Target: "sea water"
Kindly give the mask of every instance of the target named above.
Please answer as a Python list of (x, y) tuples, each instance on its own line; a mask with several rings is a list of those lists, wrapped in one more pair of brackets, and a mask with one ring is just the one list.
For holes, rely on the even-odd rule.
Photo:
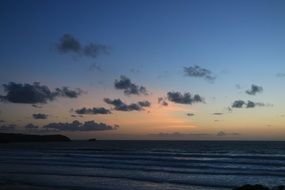
[(94, 142), (74, 141), (73, 142), (39, 143), (20, 143), (0, 144), (0, 181), (9, 183), (26, 184), (70, 189), (123, 190), (174, 190), (217, 190), (228, 189), (245, 184), (262, 184), (268, 186), (285, 185), (285, 142), (237, 141), (126, 141), (98, 141)]

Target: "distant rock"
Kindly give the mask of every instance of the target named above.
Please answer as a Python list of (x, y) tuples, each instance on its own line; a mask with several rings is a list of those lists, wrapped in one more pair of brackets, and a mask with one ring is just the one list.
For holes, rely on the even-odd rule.
[(271, 189), (265, 186), (259, 184), (253, 185), (252, 185), (246, 184), (248, 185), (244, 185), (240, 187), (235, 188), (232, 190), (285, 190), (285, 186), (282, 185), (274, 187)]
[(61, 135), (30, 135), (22, 134), (4, 133), (0, 133), (0, 143), (18, 142), (53, 142), (62, 141), (66, 142), (67, 141), (71, 141), (68, 137)]

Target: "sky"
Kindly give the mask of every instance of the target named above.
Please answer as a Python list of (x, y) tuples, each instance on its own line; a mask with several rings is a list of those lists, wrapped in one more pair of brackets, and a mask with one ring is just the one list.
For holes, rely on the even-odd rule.
[(58, 1), (36, 0), (1, 0), (0, 6), (0, 132), (14, 132), (34, 134), (43, 134), (60, 133), (75, 139), (97, 138), (102, 139), (199, 140), (285, 140), (285, 103), (284, 99), (285, 65), (285, 2), (281, 0), (174, 0), (124, 0), (120, 1), (112, 0), (62, 0)]

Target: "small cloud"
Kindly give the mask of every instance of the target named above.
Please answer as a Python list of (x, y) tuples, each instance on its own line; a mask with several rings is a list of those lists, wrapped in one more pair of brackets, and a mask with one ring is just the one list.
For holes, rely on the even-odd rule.
[(80, 114), (94, 114), (92, 115), (101, 114), (111, 114), (111, 111), (103, 107), (95, 108), (97, 107), (91, 108), (87, 108), (83, 107), (85, 108), (77, 109), (76, 108), (75, 113)]
[(131, 81), (129, 78), (123, 75), (121, 75), (119, 80), (116, 79), (114, 83), (115, 88), (120, 90), (124, 90), (124, 93), (127, 95), (132, 95), (130, 94), (138, 95), (142, 94), (147, 95), (149, 94), (144, 86), (140, 86), (133, 83)]
[(186, 115), (190, 117), (195, 116), (195, 114), (193, 113), (187, 113)]
[(0, 123), (5, 123), (7, 121), (4, 120), (0, 120)]
[(101, 131), (110, 130), (114, 130), (118, 129), (118, 125), (112, 126), (102, 123), (97, 123), (94, 121), (87, 121), (83, 123), (80, 122), (76, 120), (75, 120), (71, 123), (50, 123), (42, 127), (45, 129), (51, 129), (61, 131)]
[(251, 87), (251, 89), (247, 90), (246, 91), (247, 94), (252, 95), (256, 95), (257, 93), (261, 93), (263, 90), (264, 89), (260, 86), (259, 86), (252, 84)]
[(47, 119), (48, 117), (48, 115), (47, 114), (43, 114), (39, 113), (37, 114), (33, 114), (33, 118), (36, 119)]
[(151, 105), (152, 104), (148, 101), (140, 101), (136, 103), (128, 104), (127, 104), (123, 102), (119, 99), (114, 99), (112, 100), (108, 98), (104, 98), (104, 101), (108, 104), (113, 105), (115, 110), (120, 111), (140, 111), (144, 110), (144, 107), (150, 107)]
[(204, 102), (204, 97), (203, 99), (200, 95), (196, 94), (192, 96), (190, 93), (185, 93), (183, 94), (179, 92), (168, 92), (167, 95), (168, 100), (175, 103), (184, 104), (191, 104), (195, 103)]
[(23, 127), (27, 130), (32, 130), (40, 128), (39, 127), (35, 125), (30, 123), (31, 124), (27, 124), (26, 126)]
[(184, 72), (186, 76), (199, 78), (203, 78), (209, 81), (213, 81), (217, 78), (214, 76), (213, 76), (212, 72), (209, 70), (196, 65), (188, 67), (184, 67)]
[(84, 56), (94, 58), (98, 57), (101, 54), (108, 54), (109, 52), (109, 48), (106, 46), (101, 44), (95, 43), (90, 43), (86, 45), (82, 45), (79, 40), (76, 39), (76, 38), (69, 34), (64, 34), (60, 39), (57, 45), (57, 51), (63, 54), (67, 54), (69, 53), (81, 56)]
[(166, 100), (164, 99), (166, 98), (160, 97), (158, 99), (158, 103), (163, 106), (168, 106), (168, 104)]
[(213, 113), (213, 115), (223, 115), (223, 113), (222, 113), (216, 112), (218, 113)]
[(247, 104), (242, 100), (238, 100), (234, 101), (231, 107), (234, 108), (242, 108), (244, 104)]

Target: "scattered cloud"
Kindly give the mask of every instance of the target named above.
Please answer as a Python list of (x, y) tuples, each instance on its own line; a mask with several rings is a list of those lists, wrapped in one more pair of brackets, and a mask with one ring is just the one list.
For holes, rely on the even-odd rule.
[(251, 89), (247, 90), (246, 91), (247, 94), (252, 95), (256, 95), (257, 93), (261, 93), (263, 90), (264, 89), (260, 86), (259, 86), (252, 84), (251, 87)]
[(184, 104), (191, 104), (195, 103), (204, 102), (204, 97), (203, 99), (200, 95), (196, 94), (193, 96), (189, 93), (185, 93), (183, 94), (179, 92), (168, 92), (167, 95), (168, 100), (175, 103)]
[(152, 104), (148, 101), (140, 101), (136, 103), (128, 104), (127, 104), (123, 102), (119, 99), (114, 99), (112, 100), (108, 98), (104, 98), (104, 101), (108, 104), (113, 105), (115, 110), (120, 111), (140, 111), (144, 110), (144, 107), (150, 107), (151, 105)]
[(245, 108), (243, 107), (247, 108), (262, 107), (269, 107), (274, 106), (270, 104), (266, 104), (261, 102), (253, 102), (249, 100), (246, 102), (242, 100), (237, 100), (235, 101), (234, 101), (231, 107), (234, 108)]
[(127, 77), (123, 75), (121, 75), (119, 80), (116, 79), (114, 82), (114, 84), (115, 88), (120, 90), (124, 90), (124, 94), (129, 95), (133, 94), (136, 95), (145, 94), (143, 95), (148, 95), (148, 93), (145, 87), (144, 86), (140, 86), (131, 82), (131, 80)]
[(119, 128), (119, 126), (118, 125), (112, 126), (102, 123), (97, 123), (94, 121), (86, 121), (83, 123), (82, 123), (77, 120), (75, 120), (71, 123), (50, 123), (46, 125), (43, 126), (44, 129), (49, 129), (61, 131), (98, 131), (111, 130), (115, 130)]
[(48, 115), (46, 114), (39, 113), (37, 114), (33, 114), (33, 118), (36, 119), (47, 119), (48, 117)]
[(108, 54), (109, 52), (109, 48), (106, 46), (101, 44), (95, 43), (90, 43), (86, 45), (82, 45), (79, 40), (76, 39), (76, 38), (69, 34), (64, 34), (60, 39), (57, 45), (57, 51), (63, 54), (71, 53), (76, 55), (89, 57), (94, 58), (98, 57), (101, 54)]
[(76, 108), (75, 113), (80, 114), (94, 114), (92, 115), (101, 114), (111, 114), (111, 111), (103, 107), (95, 108), (97, 107), (91, 108), (86, 108), (84, 107), (80, 109), (77, 109)]
[(188, 67), (184, 67), (184, 72), (186, 76), (200, 78), (204, 78), (204, 79), (209, 81), (213, 81), (217, 78), (214, 76), (213, 76), (212, 72), (209, 70), (196, 65)]
[(43, 85), (42, 86), (39, 82), (35, 82), (32, 84), (24, 84), (11, 82), (3, 85), (4, 89), (4, 92), (6, 92), (6, 95), (2, 95), (0, 96), (0, 100), (7, 102), (15, 103), (36, 104), (40, 103), (43, 104), (47, 103), (48, 101), (52, 101), (57, 97), (77, 98), (78, 96), (82, 94), (82, 90), (81, 89), (71, 90), (67, 87), (58, 88), (57, 87), (55, 91), (51, 91), (47, 86)]
[(166, 98), (160, 97), (158, 99), (158, 103), (163, 106), (168, 106), (168, 104), (166, 100), (164, 99)]

